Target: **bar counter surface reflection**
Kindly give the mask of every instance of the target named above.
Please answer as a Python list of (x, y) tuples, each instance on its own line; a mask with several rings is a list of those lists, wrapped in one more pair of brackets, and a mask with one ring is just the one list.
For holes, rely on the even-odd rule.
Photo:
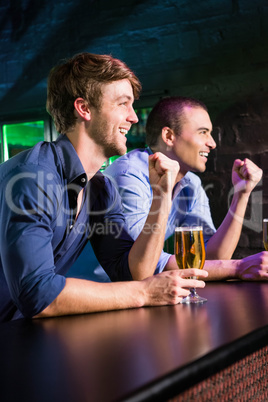
[(66, 402), (163, 401), (174, 396), (260, 348), (268, 343), (268, 290), (267, 283), (231, 281), (208, 283), (204, 289), (200, 289), (200, 294), (208, 299), (208, 303), (193, 305), (182, 305), (134, 309), (48, 319), (30, 320), (23, 319), (6, 323), (0, 325), (0, 354), (1, 358), (0, 379), (0, 402), (13, 402), (23, 400), (30, 402)]

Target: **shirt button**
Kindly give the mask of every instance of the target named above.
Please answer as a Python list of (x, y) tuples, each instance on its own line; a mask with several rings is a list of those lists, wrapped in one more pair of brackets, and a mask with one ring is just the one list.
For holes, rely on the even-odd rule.
[(81, 178), (81, 182), (84, 183), (86, 182), (86, 178), (82, 177), (84, 178)]
[(72, 230), (73, 226), (74, 225), (70, 225), (69, 228), (69, 230)]

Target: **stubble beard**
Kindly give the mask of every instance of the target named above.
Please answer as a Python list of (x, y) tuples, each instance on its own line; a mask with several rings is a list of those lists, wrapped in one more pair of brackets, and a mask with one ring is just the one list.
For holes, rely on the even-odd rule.
[(107, 159), (113, 156), (120, 155), (120, 156), (125, 154), (127, 150), (126, 144), (121, 143), (120, 139), (113, 140), (110, 136), (110, 138), (105, 135), (109, 129), (105, 124), (100, 124), (94, 134), (93, 138), (96, 144), (103, 148), (103, 152), (104, 154)]
[(109, 158), (113, 156), (121, 156), (125, 154), (127, 150), (127, 147), (120, 146), (116, 144), (109, 144), (109, 146), (107, 145), (105, 152), (108, 157)]

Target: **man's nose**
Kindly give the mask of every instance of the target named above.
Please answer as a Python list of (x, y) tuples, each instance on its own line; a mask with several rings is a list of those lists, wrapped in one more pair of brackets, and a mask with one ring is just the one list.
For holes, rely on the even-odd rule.
[(216, 143), (212, 136), (210, 134), (209, 139), (209, 140), (207, 144), (211, 149), (215, 149), (216, 147)]
[(133, 107), (131, 107), (129, 115), (127, 119), (129, 121), (133, 124), (137, 123), (139, 120), (137, 115)]

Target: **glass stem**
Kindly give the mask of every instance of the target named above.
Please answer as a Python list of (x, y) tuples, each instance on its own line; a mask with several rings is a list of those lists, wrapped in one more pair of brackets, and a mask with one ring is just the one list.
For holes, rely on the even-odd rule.
[(194, 288), (190, 288), (191, 296), (197, 296), (196, 289)]

